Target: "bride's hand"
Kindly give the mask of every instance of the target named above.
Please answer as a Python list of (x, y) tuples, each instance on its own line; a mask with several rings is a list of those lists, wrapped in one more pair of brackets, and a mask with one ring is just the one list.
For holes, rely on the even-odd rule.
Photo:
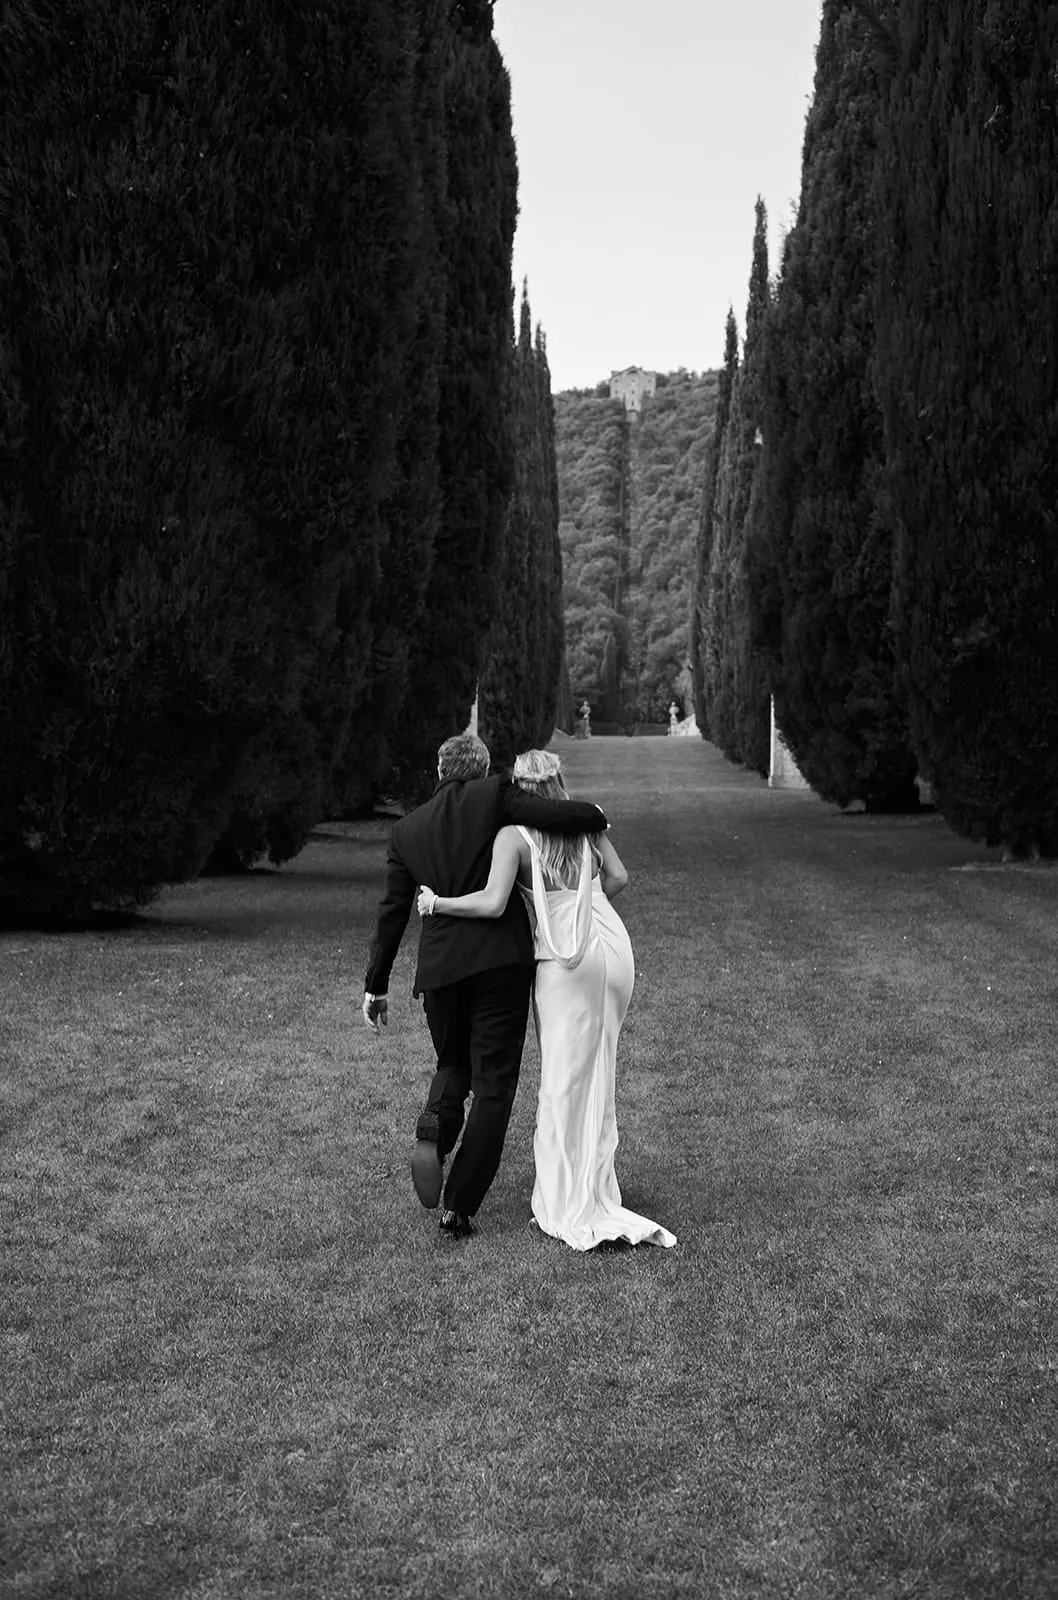
[(436, 894), (430, 887), (422, 886), (419, 890), (417, 908), (421, 917), (433, 914), (437, 898)]

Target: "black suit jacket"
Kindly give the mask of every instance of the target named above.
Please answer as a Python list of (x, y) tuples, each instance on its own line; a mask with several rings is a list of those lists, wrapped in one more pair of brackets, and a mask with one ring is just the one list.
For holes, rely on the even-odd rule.
[[(493, 839), (501, 827), (510, 823), (561, 833), (598, 833), (606, 830), (606, 817), (599, 807), (585, 802), (547, 800), (525, 793), (504, 776), (472, 780), (448, 779), (441, 781), (432, 798), (394, 824), (388, 855), (385, 893), (379, 905), (365, 983), (367, 993), (386, 994), (393, 963), (421, 884), (429, 886), (439, 895), (452, 897), (482, 889), (488, 880)], [(413, 994), (446, 986), (478, 972), (508, 964), (533, 964), (532, 938), (521, 896), (513, 892), (500, 919), (455, 918), (436, 914), (423, 919)]]

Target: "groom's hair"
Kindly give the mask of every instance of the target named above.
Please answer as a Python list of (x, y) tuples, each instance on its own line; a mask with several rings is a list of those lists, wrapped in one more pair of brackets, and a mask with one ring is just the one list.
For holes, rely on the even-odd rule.
[(438, 771), (441, 779), (455, 778), (468, 780), (486, 777), (489, 771), (491, 758), (487, 745), (473, 734), (462, 734), (448, 739), (438, 749)]

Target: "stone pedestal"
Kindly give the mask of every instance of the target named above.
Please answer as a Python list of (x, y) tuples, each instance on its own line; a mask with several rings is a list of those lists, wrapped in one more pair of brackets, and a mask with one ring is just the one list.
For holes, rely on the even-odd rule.
[(792, 755), (782, 738), (775, 719), (774, 697), (771, 699), (771, 723), (769, 787), (805, 789), (810, 787), (800, 772)]

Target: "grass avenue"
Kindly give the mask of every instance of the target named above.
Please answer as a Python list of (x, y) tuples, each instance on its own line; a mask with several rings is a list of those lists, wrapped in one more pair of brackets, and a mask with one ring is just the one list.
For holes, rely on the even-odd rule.
[(599, 739), (561, 744), (570, 789), (605, 805), (632, 884), (620, 903), (637, 954), (637, 986), (618, 1056), (619, 1175), (626, 1202), (675, 1230), (678, 1248), (579, 1255), (529, 1228), (536, 1049), (529, 1044), (504, 1163), (469, 1244), (444, 1244), (411, 1192), (406, 1157), (432, 1060), (424, 1019), (410, 995), (415, 929), (410, 928), (391, 986), (391, 1027), (379, 1042), (359, 1017), (368, 935), (382, 879), (386, 829), (379, 823), (326, 827), (288, 868), (178, 886), (124, 928), (2, 940), (2, 1594), (20, 1600), (327, 1600), (544, 1595), (649, 1600), (672, 1596), (1041, 1600), (1058, 1592), (1058, 1350), (1056, 1346), (1058, 873), (1014, 866), (955, 837), (938, 817), (842, 816), (808, 793), (771, 791), (696, 740)]

